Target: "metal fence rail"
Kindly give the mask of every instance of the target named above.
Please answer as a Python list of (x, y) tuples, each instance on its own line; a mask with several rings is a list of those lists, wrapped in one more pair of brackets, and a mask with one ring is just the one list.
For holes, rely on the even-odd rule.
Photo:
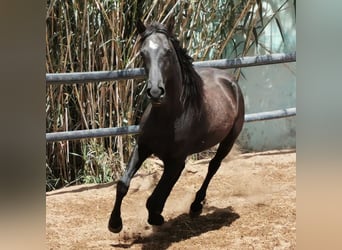
[[(142, 68), (132, 68), (134, 69), (129, 69), (110, 71), (87, 72), (71, 73), (60, 73), (46, 74), (46, 84), (63, 84), (84, 83), (102, 81), (125, 80), (134, 78), (137, 79), (145, 77), (145, 70)], [(211, 60), (205, 61), (195, 62), (192, 64), (196, 67), (213, 67), (226, 69), (230, 68), (247, 67), (271, 64), (292, 62), (296, 62), (296, 52), (287, 54), (283, 53), (249, 57), (244, 57), (232, 59)], [(65, 140), (75, 140), (87, 138), (91, 138), (122, 135), (125, 134), (139, 134), (139, 127), (137, 124), (132, 126), (107, 128), (60, 132), (46, 133), (46, 141), (51, 142)], [(245, 114), (245, 122), (251, 122), (263, 120), (277, 119), (280, 118), (294, 116), (296, 115), (296, 108), (288, 108), (284, 109), (250, 114)]]
[[(138, 124), (133, 126), (121, 127), (108, 128), (104, 128), (85, 130), (83, 130), (62, 132), (46, 133), (46, 141), (49, 142), (67, 140), (75, 140), (87, 138), (94, 138), (101, 137), (114, 136), (126, 134), (136, 134), (140, 133)], [(245, 122), (251, 122), (264, 120), (277, 119), (285, 117), (296, 116), (296, 108), (287, 108), (289, 109), (284, 109), (264, 112), (248, 114), (245, 115)]]
[(295, 116), (296, 114), (296, 108), (288, 108), (286, 109), (277, 110), (262, 112), (258, 113), (246, 114), (245, 117), (245, 121), (246, 123), (251, 122), (266, 120), (277, 119), (285, 117)]
[[(137, 79), (143, 79), (145, 76), (145, 70), (142, 68), (133, 68), (129, 69), (110, 71), (84, 72), (72, 73), (50, 73), (46, 74), (46, 84), (65, 84), (82, 83), (84, 84), (90, 82), (102, 81), (125, 80), (134, 78)], [(232, 68), (245, 67), (258, 66), (262, 65), (292, 62), (296, 62), (296, 52), (287, 54), (281, 53), (273, 54), (249, 57), (243, 57), (232, 59), (223, 59), (217, 60), (199, 61), (193, 63), (194, 67), (213, 67), (225, 69)]]

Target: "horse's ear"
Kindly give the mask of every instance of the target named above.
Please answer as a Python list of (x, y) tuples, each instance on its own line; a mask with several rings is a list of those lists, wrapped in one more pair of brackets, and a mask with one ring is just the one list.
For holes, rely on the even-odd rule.
[(143, 23), (139, 18), (136, 25), (136, 26), (139, 33), (140, 34), (144, 33), (146, 29), (145, 25)]
[(167, 29), (170, 34), (174, 33), (173, 32), (175, 21), (173, 17), (170, 17), (168, 20), (167, 25)]

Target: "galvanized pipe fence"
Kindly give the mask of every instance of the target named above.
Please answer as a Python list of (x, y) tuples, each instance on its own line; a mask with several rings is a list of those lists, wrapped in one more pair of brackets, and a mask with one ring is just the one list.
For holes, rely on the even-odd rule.
[[(83, 84), (91, 82), (106, 81), (125, 80), (134, 78), (137, 79), (143, 79), (145, 76), (145, 72), (143, 68), (135, 68), (130, 69), (111, 71), (88, 72), (72, 73), (60, 73), (46, 74), (46, 84), (72, 84), (76, 83)], [(262, 65), (282, 63), (295, 62), (296, 60), (296, 52), (286, 54), (282, 53), (250, 57), (244, 57), (232, 59), (209, 60), (207, 61), (194, 62), (194, 67), (213, 67), (225, 69), (232, 68), (257, 66)], [(128, 134), (139, 134), (139, 125), (131, 125), (133, 126), (119, 127), (105, 128), (71, 131), (46, 133), (46, 141), (51, 142), (65, 140), (77, 140), (87, 138), (91, 138), (113, 136)], [(296, 108), (285, 108), (287, 109), (276, 110), (245, 115), (245, 122), (250, 122), (282, 118), (296, 115)]]

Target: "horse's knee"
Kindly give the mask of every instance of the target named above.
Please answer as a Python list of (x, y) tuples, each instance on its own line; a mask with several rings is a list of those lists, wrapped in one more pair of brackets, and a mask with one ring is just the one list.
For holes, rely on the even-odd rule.
[(127, 194), (129, 186), (125, 184), (125, 183), (120, 180), (119, 182), (118, 180), (117, 187), (117, 196), (123, 197)]

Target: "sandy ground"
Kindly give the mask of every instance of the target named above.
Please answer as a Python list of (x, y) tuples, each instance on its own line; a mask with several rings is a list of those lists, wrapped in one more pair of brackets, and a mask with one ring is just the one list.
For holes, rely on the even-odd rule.
[(146, 200), (151, 193), (160, 176), (162, 170), (158, 161), (152, 159), (147, 162), (132, 180), (129, 192), (125, 198), (122, 206), (123, 230), (118, 234), (110, 233), (107, 229), (107, 222), (112, 209), (115, 193), (115, 184), (95, 185), (84, 185), (66, 188), (46, 193), (46, 239), (47, 249), (229, 249), (295, 249), (296, 245), (296, 152), (292, 150), (258, 152), (257, 153), (239, 154), (225, 159), (209, 186), (205, 205), (201, 216), (192, 219), (187, 215), (191, 203), (206, 174), (208, 160), (187, 163), (186, 168), (167, 200), (163, 214), (166, 222), (162, 227), (151, 227), (147, 222), (147, 211), (145, 207)]

